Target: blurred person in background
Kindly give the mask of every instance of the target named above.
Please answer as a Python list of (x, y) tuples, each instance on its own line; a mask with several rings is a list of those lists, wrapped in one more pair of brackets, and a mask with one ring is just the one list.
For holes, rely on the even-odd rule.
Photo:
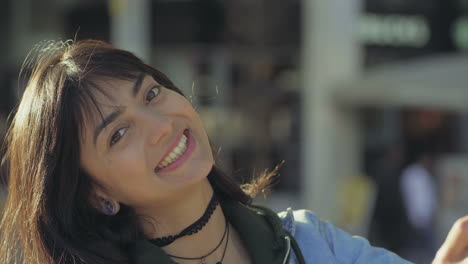
[(404, 255), (418, 263), (428, 262), (436, 251), (435, 240), (435, 220), (438, 200), (435, 176), (434, 177), (433, 169), (435, 154), (431, 151), (427, 149), (427, 145), (416, 146), (416, 151), (410, 159), (410, 163), (404, 168), (401, 175), (400, 186), (405, 212), (409, 226), (409, 231), (405, 236), (405, 251)]
[[(252, 205), (252, 197), (267, 188), (274, 172), (261, 175), (249, 183), (241, 185), (225, 174), (215, 165), (213, 153), (202, 123), (190, 103), (164, 74), (141, 61), (132, 54), (99, 41), (83, 41), (74, 43), (53, 43), (44, 47), (32, 67), (32, 72), (8, 133), (6, 163), (9, 168), (8, 197), (0, 227), (0, 263), (137, 263), (270, 263), (410, 263), (385, 249), (373, 247), (363, 238), (354, 237), (326, 222), (322, 222), (310, 211), (289, 209), (278, 215), (266, 208)], [(457, 221), (433, 263), (467, 263), (468, 216)]]

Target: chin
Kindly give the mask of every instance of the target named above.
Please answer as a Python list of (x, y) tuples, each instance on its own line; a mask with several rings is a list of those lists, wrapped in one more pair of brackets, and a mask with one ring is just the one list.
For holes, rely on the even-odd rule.
[(207, 163), (202, 166), (199, 165), (197, 168), (192, 168), (194, 169), (189, 171), (194, 174), (193, 177), (193, 178), (195, 181), (200, 180), (207, 178), (207, 177), (211, 171), (213, 166), (213, 162), (209, 162), (211, 163)]
[(187, 186), (195, 184), (206, 179), (210, 172), (213, 166), (213, 162), (203, 161), (205, 162), (198, 162), (193, 166), (189, 166), (193, 164), (187, 164), (182, 170), (176, 171), (171, 172), (173, 173), (168, 174), (164, 177), (168, 182), (172, 182), (173, 187), (175, 185), (182, 188), (185, 186)]

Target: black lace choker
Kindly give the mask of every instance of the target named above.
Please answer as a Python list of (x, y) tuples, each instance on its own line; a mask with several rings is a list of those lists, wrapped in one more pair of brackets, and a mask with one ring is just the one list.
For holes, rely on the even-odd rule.
[(217, 206), (219, 202), (214, 192), (213, 195), (203, 215), (199, 219), (189, 226), (187, 227), (178, 234), (175, 235), (171, 235), (159, 238), (149, 239), (149, 242), (159, 247), (163, 247), (169, 245), (177, 239), (181, 237), (191, 235), (196, 233), (202, 229), (206, 225)]

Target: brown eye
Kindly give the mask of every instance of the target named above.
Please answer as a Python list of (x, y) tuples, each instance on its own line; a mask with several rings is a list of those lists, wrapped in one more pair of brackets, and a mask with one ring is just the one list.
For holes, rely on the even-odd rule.
[(157, 97), (160, 91), (160, 87), (159, 87), (156, 86), (149, 90), (149, 92), (147, 94), (145, 99), (146, 103), (150, 103), (155, 97)]
[(120, 139), (124, 136), (127, 130), (127, 128), (122, 128), (118, 130), (112, 135), (110, 143), (110, 146), (112, 146), (117, 143), (118, 143)]

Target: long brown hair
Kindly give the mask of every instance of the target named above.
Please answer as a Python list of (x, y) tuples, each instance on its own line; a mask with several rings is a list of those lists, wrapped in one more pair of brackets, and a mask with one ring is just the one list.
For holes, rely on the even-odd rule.
[[(139, 239), (144, 238), (137, 216), (133, 209), (122, 204), (118, 215), (108, 217), (96, 209), (90, 202), (92, 179), (80, 168), (80, 139), (85, 115), (92, 111), (100, 111), (95, 96), (96, 92), (109, 93), (97, 85), (97, 80), (104, 77), (133, 80), (141, 73), (149, 74), (162, 85), (177, 92), (183, 94), (163, 73), (146, 64), (129, 52), (115, 48), (109, 44), (100, 41), (89, 40), (76, 42), (56, 42), (45, 45), (29, 67), (28, 82), (7, 134), (7, 151), (4, 165), (8, 167), (8, 195), (0, 225), (0, 263), (48, 263), (52, 264), (67, 263), (130, 263), (125, 250)], [(223, 196), (235, 199), (245, 204), (251, 204), (253, 194), (264, 187), (272, 174), (267, 173), (253, 184), (242, 186), (222, 172), (219, 168), (214, 166), (208, 177), (216, 192)]]

